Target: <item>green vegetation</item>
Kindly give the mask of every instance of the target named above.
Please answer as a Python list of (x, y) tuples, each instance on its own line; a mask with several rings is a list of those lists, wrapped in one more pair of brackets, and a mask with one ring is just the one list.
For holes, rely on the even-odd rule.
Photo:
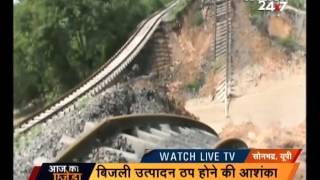
[(198, 26), (202, 25), (202, 24), (204, 21), (201, 11), (201, 9), (197, 10), (197, 11), (193, 16), (192, 23), (194, 26)]
[(262, 14), (261, 11), (258, 11), (259, 7), (259, 5), (258, 1), (250, 1), (246, 3), (248, 5), (249, 11), (251, 16), (258, 15)]
[(225, 64), (225, 60), (221, 58), (220, 59), (216, 59), (216, 60), (212, 62), (211, 67), (213, 72), (216, 73), (217, 73), (220, 68), (223, 68), (221, 67)]
[(205, 82), (205, 77), (206, 76), (202, 75), (200, 77), (196, 79), (192, 82), (186, 85), (187, 90), (194, 93), (198, 92)]
[(30, 129), (28, 136), (20, 136), (17, 138), (15, 138), (14, 144), (14, 148), (17, 150), (23, 150), (27, 144), (31, 143), (33, 141), (34, 137), (36, 137), (41, 131), (41, 127), (40, 125), (36, 125), (34, 128)]
[(304, 4), (305, 4), (305, 0), (288, 0), (288, 4), (299, 9), (305, 9)]
[(265, 18), (264, 20), (265, 16), (263, 15), (265, 15), (263, 11), (259, 11), (258, 8), (259, 10), (259, 5), (258, 1), (251, 1), (247, 3), (248, 5), (250, 15), (250, 19), (253, 25), (257, 26), (260, 30), (265, 31), (266, 24), (265, 23)]
[(89, 100), (90, 99), (89, 96), (84, 96), (86, 97), (81, 97), (79, 100), (78, 105), (80, 109), (84, 108), (86, 104)]
[(102, 1), (80, 0), (20, 0), (20, 2), (14, 5), (14, 108), (21, 108), (34, 99), (40, 99), (46, 102), (52, 101), (85, 78), (100, 66), (119, 49), (140, 22), (149, 15), (155, 11), (165, 6), (165, 4), (172, 0), (110, 0)]
[(175, 7), (171, 9), (168, 13), (168, 17), (167, 21), (171, 21), (175, 20), (182, 11), (182, 10), (186, 9), (184, 8), (188, 6), (186, 5), (189, 5), (192, 0), (179, 0), (179, 1)]
[(288, 38), (277, 38), (275, 39), (276, 43), (277, 43), (287, 49), (291, 51), (296, 51), (300, 49), (301, 47), (302, 49), (302, 46), (298, 44), (298, 43), (295, 39), (291, 37), (286, 37)]

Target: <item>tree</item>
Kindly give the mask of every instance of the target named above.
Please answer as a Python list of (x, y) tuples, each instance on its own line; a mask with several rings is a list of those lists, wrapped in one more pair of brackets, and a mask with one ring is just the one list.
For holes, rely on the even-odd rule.
[(33, 99), (39, 98), (49, 102), (77, 84), (100, 66), (119, 49), (129, 36), (139, 22), (150, 14), (164, 5), (169, 0), (106, 0), (102, 1), (94, 0), (22, 0), (14, 6), (14, 103), (15, 107), (21, 107), (25, 105)]

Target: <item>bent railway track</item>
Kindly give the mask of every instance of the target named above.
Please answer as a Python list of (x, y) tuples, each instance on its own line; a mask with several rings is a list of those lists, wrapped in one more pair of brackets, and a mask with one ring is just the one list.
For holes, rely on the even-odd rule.
[(46, 107), (14, 125), (15, 130), (14, 134), (16, 136), (27, 131), (35, 125), (53, 118), (62, 114), (75, 108), (76, 103), (80, 98), (88, 96), (93, 96), (100, 92), (107, 86), (110, 85), (111, 81), (123, 71), (141, 50), (150, 38), (160, 23), (164, 15), (173, 7), (174, 7), (177, 1), (173, 1), (175, 2), (170, 3), (167, 8), (161, 11), (156, 12), (148, 18), (140, 23), (137, 29), (131, 36), (128, 40), (115, 55), (110, 58), (109, 60), (90, 76), (85, 80), (75, 87), (69, 91), (64, 95), (51, 104)]
[(219, 70), (219, 71), (223, 73), (224, 75), (222, 79), (218, 84), (215, 94), (215, 102), (221, 102), (225, 103), (225, 114), (228, 118), (228, 109), (230, 98), (233, 92), (232, 85), (233, 82), (232, 75), (233, 66), (231, 53), (232, 33), (232, 11), (231, 0), (221, 0), (214, 2), (215, 6), (215, 38), (213, 50), (214, 52), (214, 57), (215, 61), (221, 61), (223, 64)]
[[(236, 139), (220, 140), (217, 133), (208, 126), (190, 117), (167, 114), (135, 114), (108, 118), (97, 124), (92, 124), (88, 131), (85, 127), (81, 134), (75, 138), (67, 137), (60, 138), (65, 147), (55, 155), (49, 158), (53, 162), (139, 162), (146, 149), (173, 148), (189, 149), (194, 148), (247, 148), (247, 146), (243, 141)], [(14, 125), (15, 129), (15, 136), (25, 133), (35, 125), (47, 121), (67, 112), (75, 107), (78, 100), (83, 97), (94, 96), (108, 86), (111, 85), (113, 80), (129, 65), (142, 49), (153, 34), (162, 20), (162, 18), (170, 9), (176, 5), (178, 0), (168, 5), (166, 9), (155, 13), (140, 23), (137, 29), (119, 51), (94, 73), (81, 83), (53, 103), (22, 121)], [(217, 19), (223, 16), (224, 13), (227, 17), (216, 23), (215, 59), (225, 56), (227, 64), (224, 68), (226, 72), (226, 80), (223, 82), (226, 90), (229, 88), (229, 70), (230, 66), (231, 32), (231, 21), (228, 14), (231, 2), (231, 0), (217, 0), (216, 11)], [(226, 100), (230, 91), (225, 91), (225, 98)]]
[(181, 149), (202, 148), (247, 148), (247, 145), (239, 139), (230, 139), (222, 141), (219, 138), (216, 132), (208, 126), (189, 117), (177, 115), (163, 114), (138, 114), (136, 115), (128, 115), (115, 117), (105, 120), (98, 124), (92, 129), (82, 134), (78, 140), (57, 155), (53, 162), (139, 162), (147, 149), (183, 148)]

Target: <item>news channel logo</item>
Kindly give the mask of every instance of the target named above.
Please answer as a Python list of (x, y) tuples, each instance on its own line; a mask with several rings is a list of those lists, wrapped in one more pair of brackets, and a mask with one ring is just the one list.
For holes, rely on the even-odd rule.
[(284, 11), (288, 3), (288, 0), (244, 0), (245, 2), (250, 3), (258, 3), (258, 11), (273, 12), (278, 14)]

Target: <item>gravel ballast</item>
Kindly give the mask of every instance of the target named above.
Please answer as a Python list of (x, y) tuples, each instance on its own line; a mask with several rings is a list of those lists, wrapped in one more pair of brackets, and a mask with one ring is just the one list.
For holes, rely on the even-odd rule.
[(32, 128), (29, 132), (18, 137), (14, 141), (14, 179), (20, 180), (28, 178), (35, 163), (47, 162), (53, 159), (62, 150), (68, 146), (61, 141), (63, 136), (65, 136), (76, 139), (79, 135), (84, 130), (86, 122), (97, 123), (108, 117), (136, 113), (168, 113), (183, 114), (184, 112), (174, 106), (176, 104), (169, 99), (166, 94), (165, 88), (160, 88), (148, 87), (137, 89), (132, 85), (136, 82), (133, 80), (131, 82), (113, 86), (107, 89), (97, 96), (89, 98), (85, 98), (77, 102), (77, 105), (75, 109), (59, 117), (50, 120), (44, 123), (39, 124)]

